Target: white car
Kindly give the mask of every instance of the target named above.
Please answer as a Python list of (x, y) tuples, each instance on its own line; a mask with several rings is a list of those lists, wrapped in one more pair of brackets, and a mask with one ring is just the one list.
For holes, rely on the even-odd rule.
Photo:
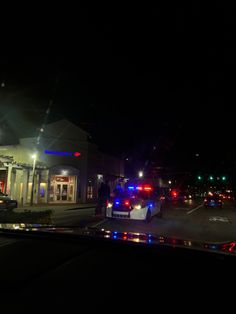
[(123, 193), (116, 197), (110, 202), (107, 204), (106, 213), (107, 218), (127, 219), (142, 220), (148, 222), (150, 222), (153, 216), (157, 216), (162, 217), (162, 209), (163, 197), (156, 191), (149, 185), (143, 185), (145, 186), (128, 187), (128, 191)]

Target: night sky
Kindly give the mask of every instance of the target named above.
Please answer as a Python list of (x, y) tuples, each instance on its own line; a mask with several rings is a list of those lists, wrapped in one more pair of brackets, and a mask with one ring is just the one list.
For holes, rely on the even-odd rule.
[[(82, 7), (74, 11), (72, 7), (59, 15), (49, 16), (44, 19), (31, 17), (33, 36), (29, 33), (30, 24), (26, 24), (23, 29), (15, 32), (15, 36), (10, 40), (12, 48), (2, 51), (0, 61), (0, 80), (5, 84), (0, 90), (1, 122), (10, 121), (17, 115), (22, 119), (42, 120), (50, 99), (54, 99), (50, 119), (68, 118), (90, 132), (94, 141), (106, 152), (145, 160), (150, 154), (158, 161), (171, 164), (196, 164), (195, 154), (199, 152), (198, 162), (206, 167), (234, 167), (236, 154), (235, 143), (235, 116), (233, 112), (235, 101), (235, 21), (236, 15), (235, 8), (216, 4), (211, 8), (196, 6), (163, 8), (157, 7)], [(156, 146), (155, 153), (151, 150)]]

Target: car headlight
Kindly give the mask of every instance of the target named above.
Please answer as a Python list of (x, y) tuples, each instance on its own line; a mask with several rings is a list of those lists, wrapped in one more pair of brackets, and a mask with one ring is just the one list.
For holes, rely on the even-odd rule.
[(3, 203), (5, 202), (2, 200), (0, 200), (0, 204)]
[(141, 209), (141, 205), (136, 205), (135, 204), (134, 209), (139, 209), (137, 210)]
[(107, 208), (112, 208), (112, 203), (108, 203), (107, 206)]

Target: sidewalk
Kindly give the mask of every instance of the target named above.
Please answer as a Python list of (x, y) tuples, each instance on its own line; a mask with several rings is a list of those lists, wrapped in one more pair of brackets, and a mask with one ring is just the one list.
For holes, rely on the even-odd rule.
[(90, 203), (86, 203), (84, 204), (35, 204), (32, 206), (29, 205), (27, 206), (15, 208), (14, 211), (19, 213), (20, 212), (32, 211), (33, 212), (51, 210), (57, 212), (61, 212), (69, 210), (84, 209), (89, 208), (93, 208), (97, 205), (96, 204)]

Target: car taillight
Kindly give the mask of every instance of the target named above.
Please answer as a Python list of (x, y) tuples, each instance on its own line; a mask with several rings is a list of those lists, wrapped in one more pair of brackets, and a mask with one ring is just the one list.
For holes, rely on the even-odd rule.
[(207, 199), (204, 199), (204, 202), (207, 202)]
[(177, 192), (176, 191), (172, 191), (172, 195), (174, 198), (177, 197)]
[(125, 206), (130, 206), (130, 204), (129, 200), (125, 200), (124, 203)]

